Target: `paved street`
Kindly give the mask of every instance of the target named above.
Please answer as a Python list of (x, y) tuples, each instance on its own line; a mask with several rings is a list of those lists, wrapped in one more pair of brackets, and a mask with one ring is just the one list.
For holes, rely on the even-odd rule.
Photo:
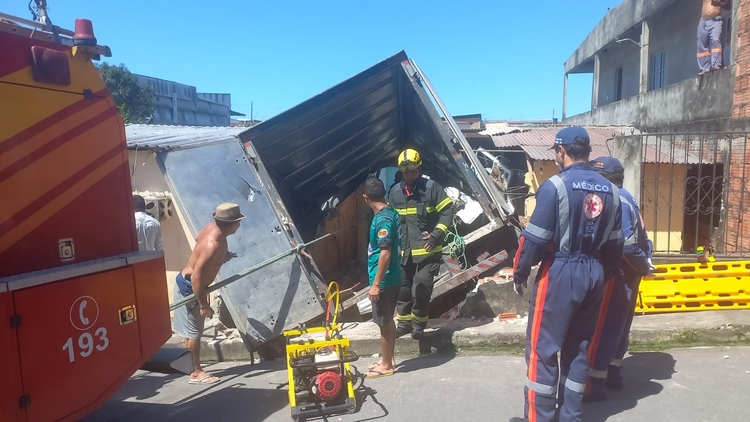
[[(329, 421), (357, 422), (374, 421), (456, 421), (489, 422), (504, 421), (522, 411), (525, 368), (522, 356), (426, 356), (403, 359), (397, 374), (391, 377), (365, 381), (358, 391), (361, 408), (356, 414), (330, 417)], [(610, 400), (604, 404), (588, 405), (584, 412), (584, 422), (649, 420), (656, 421), (747, 421), (750, 378), (750, 347), (712, 347), (636, 353), (625, 359), (626, 390), (610, 393)], [(210, 386), (188, 385), (186, 377), (139, 372), (99, 411), (84, 422), (149, 421), (213, 421), (290, 422), (286, 387), (276, 391), (275, 384), (287, 380), (283, 362), (266, 362), (252, 366), (238, 362), (216, 364), (208, 367), (209, 372), (222, 378), (221, 384)], [(373, 360), (368, 358), (356, 363), (361, 371)]]

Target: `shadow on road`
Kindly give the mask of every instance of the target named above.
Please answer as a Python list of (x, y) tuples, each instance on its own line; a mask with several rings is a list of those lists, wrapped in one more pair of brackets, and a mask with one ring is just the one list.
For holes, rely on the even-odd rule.
[(217, 384), (189, 386), (194, 389), (194, 393), (169, 404), (146, 403), (145, 400), (161, 395), (168, 398), (177, 389), (186, 388), (180, 384), (188, 385), (188, 375), (179, 374), (163, 375), (146, 372), (133, 377), (98, 411), (86, 418), (81, 422), (123, 422), (128, 421), (151, 422), (197, 420), (217, 421), (264, 420), (280, 410), (288, 406), (287, 390), (271, 387), (262, 389), (246, 387), (246, 379), (274, 372), (284, 368), (283, 362), (262, 362), (254, 365), (247, 364), (227, 369), (214, 370), (210, 364), (203, 368), (210, 374), (222, 378)]
[(653, 380), (670, 380), (675, 372), (676, 362), (671, 354), (660, 352), (633, 353), (624, 360), (622, 373), (624, 380), (625, 387), (620, 391), (607, 390), (608, 398), (605, 402), (584, 404), (583, 422), (604, 422), (610, 417), (634, 408), (638, 405), (639, 400), (658, 394), (663, 390), (663, 386)]
[(456, 357), (456, 353), (449, 351), (441, 351), (443, 352), (420, 356), (405, 360), (397, 363), (397, 373), (407, 373), (440, 366), (450, 361)]

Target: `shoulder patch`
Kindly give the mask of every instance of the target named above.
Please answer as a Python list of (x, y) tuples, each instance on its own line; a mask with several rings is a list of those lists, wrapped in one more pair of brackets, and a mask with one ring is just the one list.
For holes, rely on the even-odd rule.
[(601, 215), (603, 211), (603, 201), (598, 195), (593, 193), (589, 193), (584, 199), (583, 208), (585, 214), (588, 219), (594, 219)]
[(381, 238), (387, 237), (389, 233), (387, 229), (383, 228), (384, 229), (380, 229), (377, 234), (378, 237)]

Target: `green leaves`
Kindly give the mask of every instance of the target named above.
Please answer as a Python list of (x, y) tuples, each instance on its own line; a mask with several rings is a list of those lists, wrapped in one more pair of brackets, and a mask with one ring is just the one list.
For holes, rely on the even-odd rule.
[(154, 95), (152, 88), (148, 86), (139, 86), (136, 78), (127, 68), (123, 63), (118, 66), (114, 66), (107, 63), (102, 63), (97, 66), (107, 89), (126, 123), (148, 123), (154, 111), (153, 99)]

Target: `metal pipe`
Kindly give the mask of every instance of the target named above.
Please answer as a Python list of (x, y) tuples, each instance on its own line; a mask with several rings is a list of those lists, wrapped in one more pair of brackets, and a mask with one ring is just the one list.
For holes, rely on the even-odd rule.
[[(10, 15), (0, 12), (0, 19), (4, 19), (12, 22), (36, 28), (37, 29), (50, 32), (45, 24), (38, 22)], [(55, 26), (52, 27), (60, 34), (72, 37), (75, 33), (72, 31)]]

